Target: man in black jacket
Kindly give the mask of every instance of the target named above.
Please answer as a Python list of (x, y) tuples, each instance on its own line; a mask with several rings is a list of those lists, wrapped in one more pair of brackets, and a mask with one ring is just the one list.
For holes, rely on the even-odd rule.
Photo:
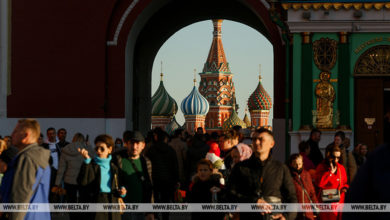
[[(145, 140), (142, 134), (138, 131), (124, 131), (123, 138), (125, 149), (124, 149), (115, 153), (113, 157), (114, 161), (119, 168), (119, 175), (127, 191), (127, 195), (124, 199), (124, 203), (149, 203), (153, 202), (153, 196), (151, 176), (152, 174), (152, 166), (150, 160), (141, 154), (145, 146)], [(132, 213), (126, 212), (123, 217), (123, 219), (145, 219), (144, 213)], [(147, 218), (151, 218), (152, 214), (148, 214)]]
[(321, 131), (315, 128), (311, 131), (309, 140), (306, 142), (309, 144), (310, 148), (310, 152), (308, 156), (309, 158), (313, 163), (316, 167), (319, 163), (321, 163), (324, 158), (319, 148), (319, 144), (321, 137)]
[(287, 166), (280, 162), (272, 159), (270, 153), (275, 144), (273, 134), (272, 132), (266, 129), (257, 129), (252, 136), (253, 154), (249, 159), (241, 162), (234, 166), (228, 182), (227, 190), (229, 202), (244, 203), (257, 203), (266, 207), (266, 211), (263, 213), (240, 213), (240, 219), (295, 219), (296, 213), (291, 212), (287, 213), (272, 213), (269, 203), (297, 203), (296, 193), (291, 175)]

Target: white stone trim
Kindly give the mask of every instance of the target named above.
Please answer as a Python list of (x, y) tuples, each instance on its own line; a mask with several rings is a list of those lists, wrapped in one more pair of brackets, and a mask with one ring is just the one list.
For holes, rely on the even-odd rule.
[(265, 0), (260, 0), (262, 4), (267, 8), (265, 9), (270, 9), (270, 4)]
[(9, 69), (8, 64), (9, 59), (8, 55), (9, 45), (9, 26), (8, 28), (9, 22), (9, 6), (10, 0), (1, 0), (0, 3), (0, 118), (5, 118), (7, 115), (7, 105), (8, 83), (8, 73)]
[(133, 9), (139, 1), (140, 0), (133, 0), (133, 1), (128, 7), (122, 16), (119, 22), (115, 31), (115, 33), (113, 39), (111, 41), (107, 41), (107, 45), (110, 46), (116, 46), (117, 44), (119, 35), (124, 23), (126, 20), (128, 16)]

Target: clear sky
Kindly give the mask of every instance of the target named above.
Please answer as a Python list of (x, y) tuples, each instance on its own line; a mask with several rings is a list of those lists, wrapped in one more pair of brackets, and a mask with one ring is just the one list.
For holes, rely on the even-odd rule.
[[(201, 78), (198, 73), (202, 72), (204, 64), (207, 58), (213, 37), (213, 25), (211, 20), (206, 20), (185, 27), (177, 32), (168, 39), (160, 49), (154, 61), (152, 75), (152, 96), (158, 87), (160, 81), (161, 65), (163, 61), (164, 85), (169, 94), (175, 99), (180, 109), (176, 115), (177, 120), (181, 126), (184, 122), (184, 116), (180, 108), (181, 102), (191, 91), (193, 87), (194, 69), (196, 69), (197, 87)], [(256, 30), (241, 23), (235, 22), (228, 20), (224, 20), (222, 24), (222, 40), (226, 58), (229, 63), (231, 72), (234, 74), (233, 79), (236, 91), (236, 98), (239, 105), (238, 115), (243, 119), (247, 105), (247, 101), (249, 97), (256, 88), (258, 84), (259, 64), (261, 65), (262, 84), (273, 100), (273, 48), (271, 43), (260, 33)], [(270, 119), (272, 123), (273, 111), (271, 108)]]

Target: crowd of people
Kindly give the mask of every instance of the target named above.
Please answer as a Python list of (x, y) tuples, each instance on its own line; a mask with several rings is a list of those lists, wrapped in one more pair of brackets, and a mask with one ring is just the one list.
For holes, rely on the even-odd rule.
[[(56, 203), (60, 202), (75, 203), (172, 203), (177, 202), (200, 203), (256, 203), (264, 205), (265, 209), (263, 213), (192, 213), (191, 219), (341, 219), (341, 212), (316, 212), (316, 202), (343, 203), (350, 184), (355, 176), (357, 171), (366, 162), (367, 146), (359, 143), (349, 152), (349, 142), (342, 131), (336, 132), (333, 142), (326, 147), (324, 157), (318, 145), (321, 137), (321, 131), (313, 128), (309, 140), (299, 143), (300, 154), (292, 154), (286, 164), (273, 159), (272, 152), (275, 145), (275, 140), (272, 131), (262, 128), (245, 133), (238, 125), (228, 132), (207, 134), (199, 127), (193, 136), (181, 129), (176, 129), (171, 137), (161, 128), (153, 129), (145, 136), (138, 131), (125, 131), (122, 138), (113, 139), (110, 135), (103, 134), (96, 137), (92, 147), (84, 134), (76, 133), (70, 143), (66, 141), (66, 129), (48, 128), (46, 132), (47, 137), (44, 143), (38, 122), (32, 119), (21, 119), (11, 135), (0, 140), (0, 171), (4, 176), (0, 183), (0, 202), (5, 203)], [(101, 219), (169, 219), (169, 212), (163, 214), (130, 212), (99, 212), (95, 213), (70, 213), (70, 218)], [(271, 208), (271, 203), (312, 203), (315, 211), (275, 213)], [(49, 219), (51, 214), (40, 212), (1, 213), (1, 219)]]

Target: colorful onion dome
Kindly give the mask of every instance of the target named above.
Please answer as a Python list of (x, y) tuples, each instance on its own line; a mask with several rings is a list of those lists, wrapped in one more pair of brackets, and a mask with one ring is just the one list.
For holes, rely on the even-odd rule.
[(163, 84), (162, 77), (162, 73), (161, 75), (161, 79), (160, 84), (157, 90), (152, 97), (152, 113), (151, 111), (152, 116), (174, 116), (178, 110), (178, 106), (176, 102), (168, 93), (165, 88)]
[(248, 129), (248, 127), (251, 127), (251, 122), (248, 116), (247, 115), (246, 110), (245, 113), (243, 120), (245, 123)]
[(181, 109), (184, 115), (205, 115), (208, 113), (209, 109), (209, 104), (206, 98), (201, 95), (198, 90), (196, 86), (194, 86), (190, 94), (182, 101), (181, 105)]
[(233, 111), (229, 118), (226, 120), (225, 121), (222, 126), (223, 130), (231, 130), (234, 126), (238, 125), (242, 127), (243, 128), (247, 128), (247, 126), (245, 122), (239, 118), (239, 117), (236, 111), (235, 112), (235, 107), (233, 107)]
[(173, 135), (173, 134), (175, 131), (176, 130), (180, 128), (181, 128), (180, 124), (177, 122), (175, 117), (173, 117), (169, 124), (166, 125), (165, 130), (169, 135)]
[(259, 110), (270, 110), (272, 106), (272, 102), (271, 98), (264, 88), (263, 87), (261, 81), (261, 75), (259, 78), (259, 83), (256, 89), (251, 95), (248, 100), (248, 106), (250, 111)]

